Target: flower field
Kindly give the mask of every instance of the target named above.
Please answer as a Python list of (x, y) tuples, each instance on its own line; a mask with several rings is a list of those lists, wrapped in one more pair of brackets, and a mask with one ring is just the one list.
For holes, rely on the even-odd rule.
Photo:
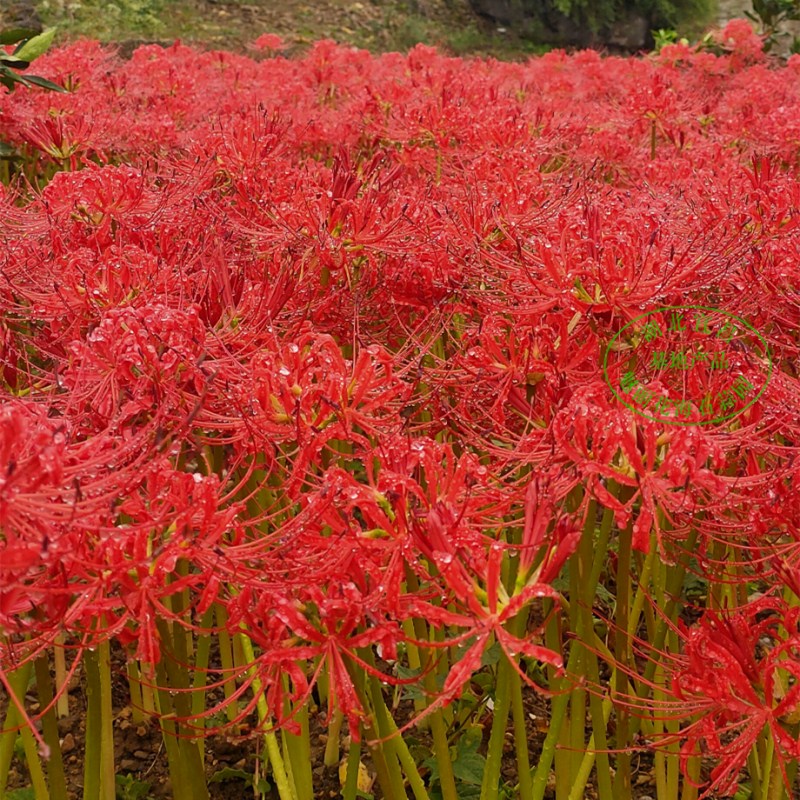
[[(522, 64), (450, 59), (427, 47), (377, 56), (322, 40), (300, 59), (282, 58), (278, 37), (262, 36), (252, 57), (147, 45), (126, 61), (91, 41), (58, 48), (36, 60), (36, 72), (68, 92), (0, 88), (0, 176), (0, 798), (112, 800), (123, 788), (115, 747), (121, 716), (159, 728), (170, 788), (154, 796), (194, 800), (220, 797), (212, 744), (224, 735), (249, 747), (235, 796), (306, 800), (323, 797), (435, 800), (604, 800), (791, 799), (800, 757), (800, 111), (800, 57), (773, 63), (741, 19), (718, 33), (714, 47), (674, 44), (641, 59), (554, 52)], [(84, 720), (80, 782), (68, 771), (58, 721), (77, 707)]]

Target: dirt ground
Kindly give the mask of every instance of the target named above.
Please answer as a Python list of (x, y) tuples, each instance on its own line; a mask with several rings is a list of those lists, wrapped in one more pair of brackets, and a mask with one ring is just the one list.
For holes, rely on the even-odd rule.
[(377, 52), (395, 50), (404, 51), (418, 43), (437, 46), (456, 55), (492, 55), (502, 58), (524, 58), (547, 49), (516, 37), (512, 31), (497, 27), (473, 13), (467, 0), (280, 0), (118, 0), (114, 4), (102, 0), (3, 0), (0, 4), (0, 28), (22, 26), (37, 28), (56, 26), (61, 40), (83, 36), (120, 43), (128, 53), (143, 42), (171, 43), (176, 38), (188, 44), (242, 51), (261, 33), (274, 33), (284, 37), (288, 56), (300, 52), (314, 41), (325, 38)]

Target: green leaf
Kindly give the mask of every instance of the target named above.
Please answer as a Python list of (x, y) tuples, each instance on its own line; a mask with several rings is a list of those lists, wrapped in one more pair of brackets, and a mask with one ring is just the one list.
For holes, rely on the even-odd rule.
[[(481, 787), (479, 786), (457, 782), (456, 787), (459, 800), (479, 800), (481, 793)], [(441, 789), (438, 785), (430, 790), (429, 795), (432, 800), (443, 800)]]
[(470, 753), (460, 755), (453, 764), (453, 770), (454, 776), (467, 785), (481, 786), (482, 781), (485, 770), (485, 764), (486, 760), (482, 755)]
[(17, 69), (26, 69), (30, 64), (30, 62), (21, 59), (13, 55), (5, 53), (0, 53), (0, 64)]
[(481, 725), (471, 724), (463, 730), (459, 738), (457, 749), (459, 755), (477, 753), (481, 745), (483, 736), (483, 728)]
[(472, 786), (481, 786), (482, 781), (485, 770), (485, 757), (477, 753), (482, 741), (483, 731), (480, 726), (472, 725), (463, 732), (459, 739), (457, 746), (457, 755), (453, 763), (454, 776), (465, 784)]
[(19, 75), (7, 67), (0, 65), (0, 82), (8, 88), (13, 89), (15, 83), (20, 83), (27, 86), (26, 80), (23, 76)]
[(34, 75), (26, 75), (24, 76), (26, 83), (33, 84), (42, 88), (63, 93), (68, 93), (65, 88), (42, 77)]
[(144, 800), (149, 797), (151, 784), (148, 782), (137, 780), (132, 774), (118, 774), (116, 777), (116, 796), (117, 800)]
[(35, 800), (35, 790), (31, 787), (24, 788), (20, 788), (12, 790), (5, 795), (6, 800)]
[(500, 644), (496, 641), (482, 653), (481, 664), (483, 667), (496, 665), (499, 662), (502, 651)]
[(46, 52), (52, 43), (56, 32), (56, 28), (51, 28), (44, 31), (40, 34), (29, 39), (15, 50), (14, 55), (23, 60), (32, 61)]
[(496, 678), (491, 674), (487, 672), (479, 672), (472, 676), (470, 683), (476, 685), (481, 688), (482, 693), (492, 695), (496, 686)]
[(254, 779), (254, 775), (243, 770), (228, 767), (224, 767), (215, 773), (209, 779), (209, 783), (222, 783), (232, 781), (244, 780), (246, 787), (252, 786)]
[[(414, 683), (400, 686), (401, 695), (403, 699), (417, 700), (425, 698), (425, 694), (420, 685)], [(405, 680), (415, 678), (420, 676), (421, 672), (419, 669), (412, 669), (399, 664), (396, 667), (398, 678)]]
[(32, 29), (22, 28), (13, 28), (4, 31), (0, 31), (0, 45), (6, 45), (15, 44), (20, 41), (28, 39), (36, 35), (36, 31)]

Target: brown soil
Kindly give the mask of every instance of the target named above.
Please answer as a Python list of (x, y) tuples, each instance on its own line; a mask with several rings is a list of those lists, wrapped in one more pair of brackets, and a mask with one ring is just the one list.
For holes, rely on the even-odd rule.
[[(115, 652), (113, 656), (114, 681), (112, 688), (114, 707), (115, 761), (118, 777), (150, 785), (145, 794), (117, 795), (124, 800), (168, 800), (173, 794), (162, 735), (157, 721), (135, 722), (129, 702), (122, 652)], [(80, 800), (83, 795), (83, 756), (85, 741), (85, 694), (79, 669), (70, 687), (70, 715), (58, 721), (70, 800)], [(245, 738), (214, 734), (205, 743), (205, 767), (207, 780), (225, 775), (224, 769), (253, 774), (258, 756), (258, 737)], [(324, 711), (314, 707), (310, 715), (312, 764), (316, 800), (341, 797), (338, 770), (325, 768), (323, 758), (327, 737)], [(549, 702), (533, 691), (525, 691), (524, 702), (527, 720), (528, 746), (532, 764), (541, 750), (549, 723)], [(229, 771), (229, 779), (209, 784), (210, 800), (239, 800), (253, 795), (240, 775)], [(654, 794), (651, 756), (634, 755), (634, 797), (645, 800)], [(510, 724), (507, 732), (501, 775), (504, 784), (513, 786), (518, 782), (512, 730)], [(24, 762), (16, 758), (9, 774), (8, 791), (30, 785)], [(427, 732), (415, 729), (405, 736), (426, 758), (430, 756), (431, 741)], [(401, 725), (411, 719), (413, 704), (404, 700), (397, 709), (396, 722)], [(480, 721), (483, 726), (483, 752), (488, 742), (492, 715), (487, 711)], [(585, 800), (593, 800), (597, 794), (590, 784), (584, 794)], [(37, 708), (34, 694), (27, 697), (29, 710), (35, 712)], [(383, 795), (376, 783), (372, 790), (375, 800), (382, 800)], [(0, 719), (5, 717), (6, 699), (0, 698)], [(374, 774), (369, 757), (365, 754), (363, 760), (370, 773)], [(267, 794), (268, 800), (277, 800), (277, 793)], [(546, 797), (552, 798), (554, 793), (549, 786)], [(343, 738), (341, 748), (345, 753), (347, 741)], [(473, 683), (472, 688), (479, 695), (480, 687)]]

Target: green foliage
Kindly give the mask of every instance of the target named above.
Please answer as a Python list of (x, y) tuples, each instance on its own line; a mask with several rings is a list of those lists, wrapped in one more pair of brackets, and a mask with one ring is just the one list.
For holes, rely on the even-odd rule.
[[(631, 15), (643, 16), (654, 28), (678, 28), (683, 32), (702, 27), (712, 19), (715, 8), (714, 0), (550, 0), (554, 9), (568, 17), (572, 22), (596, 32)], [(535, 14), (546, 8), (549, 3), (527, 1)]]
[(270, 790), (270, 785), (268, 781), (262, 778), (258, 782), (256, 787), (254, 774), (241, 769), (229, 767), (223, 767), (212, 775), (208, 782), (211, 784), (217, 784), (241, 781), (244, 783), (244, 788), (251, 789), (255, 787), (259, 793), (264, 794)]
[(119, 773), (116, 777), (116, 800), (149, 800), (151, 783), (138, 780), (130, 774), (123, 775)]
[[(765, 49), (770, 50), (784, 34), (780, 32), (781, 27), (787, 22), (800, 20), (800, 0), (753, 0), (753, 12), (745, 11), (746, 16), (760, 25), (760, 32), (766, 36), (765, 43)], [(790, 51), (794, 53), (800, 51), (800, 42), (795, 37), (790, 46)]]
[[(461, 732), (456, 746), (450, 749), (454, 776), (457, 784), (459, 800), (468, 800), (480, 798), (481, 788), (486, 760), (478, 751), (481, 745), (483, 733), (483, 727), (476, 725), (471, 725)], [(426, 761), (426, 765), (430, 770), (431, 800), (436, 800), (442, 796), (439, 787), (439, 774), (437, 762), (434, 757)]]
[(38, 9), (43, 18), (56, 20), (59, 25), (72, 34), (83, 35), (105, 39), (117, 38), (121, 30), (127, 35), (133, 35), (145, 37), (156, 37), (163, 33), (165, 27), (162, 17), (168, 11), (163, 0), (116, 0), (110, 3), (103, 0), (80, 0), (70, 3), (66, 8), (49, 0), (43, 0), (39, 4)]
[(664, 46), (678, 42), (688, 45), (688, 40), (684, 38), (679, 38), (678, 32), (673, 29), (662, 29), (650, 31), (654, 41), (654, 48), (656, 52), (660, 52)]
[(45, 53), (52, 43), (55, 33), (55, 29), (51, 28), (37, 35), (32, 31), (26, 29), (18, 28), (0, 32), (0, 46), (17, 45), (11, 54), (4, 49), (0, 50), (0, 82), (10, 90), (14, 89), (16, 84), (21, 84), (28, 87), (36, 86), (54, 91), (65, 92), (64, 88), (42, 77), (25, 73), (32, 61)]
[(252, 787), (254, 776), (246, 771), (229, 767), (224, 767), (219, 770), (209, 779), (209, 783), (226, 783), (232, 781), (243, 781), (246, 787)]
[(20, 788), (9, 791), (5, 796), (7, 800), (35, 800), (35, 790), (31, 787), (27, 787), (23, 788)]

